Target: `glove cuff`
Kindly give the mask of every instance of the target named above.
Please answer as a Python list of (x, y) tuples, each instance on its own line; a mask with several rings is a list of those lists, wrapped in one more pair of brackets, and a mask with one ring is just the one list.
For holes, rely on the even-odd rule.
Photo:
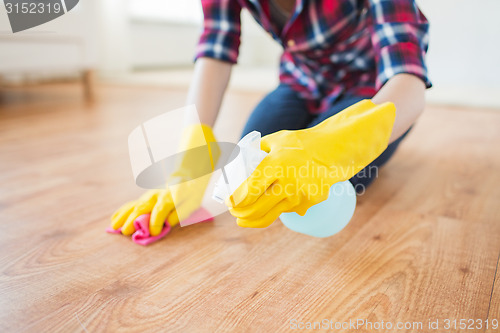
[(323, 147), (316, 149), (311, 149), (310, 153), (315, 160), (320, 161), (325, 165), (339, 167), (343, 170), (335, 170), (342, 173), (342, 179), (347, 180), (365, 167), (376, 158), (387, 148), (395, 119), (396, 110), (393, 103), (374, 104), (371, 100), (364, 100), (349, 107), (312, 128), (305, 130), (311, 132), (306, 137), (321, 138), (319, 142), (324, 141)]

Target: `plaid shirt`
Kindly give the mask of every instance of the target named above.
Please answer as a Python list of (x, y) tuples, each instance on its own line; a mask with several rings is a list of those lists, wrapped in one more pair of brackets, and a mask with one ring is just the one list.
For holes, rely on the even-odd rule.
[(354, 94), (371, 97), (383, 86), (388, 79), (399, 73), (407, 73), (415, 75), (423, 80), (427, 87), (431, 86), (427, 73), (424, 57), (428, 46), (428, 22), (413, 0), (296, 0), (295, 11), (281, 32), (271, 20), (268, 0), (201, 0), (204, 14), (204, 28), (197, 47), (196, 58), (209, 57), (236, 64), (240, 40), (240, 12), (245, 7), (260, 25), (284, 48), (280, 64), (280, 81), (291, 86), (307, 103), (310, 113), (321, 113), (342, 96)]

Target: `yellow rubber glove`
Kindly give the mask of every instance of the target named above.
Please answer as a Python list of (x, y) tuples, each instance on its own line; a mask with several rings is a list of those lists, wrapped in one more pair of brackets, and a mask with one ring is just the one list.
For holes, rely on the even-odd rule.
[(309, 129), (290, 131), (280, 131), (262, 138), (261, 149), (269, 153), (252, 174), (226, 201), (232, 215), (236, 217), (238, 225), (242, 227), (267, 227), (272, 223), (284, 212), (295, 212), (303, 216), (310, 207), (328, 198), (329, 190), (333, 184), (349, 179), (380, 155), (387, 147), (395, 118), (395, 106), (391, 103), (376, 105), (369, 100), (364, 100), (344, 110)]
[(180, 155), (176, 162), (176, 171), (169, 176), (169, 183), (174, 184), (162, 190), (149, 190), (137, 200), (126, 203), (115, 212), (111, 218), (111, 227), (116, 230), (121, 227), (123, 235), (132, 235), (135, 231), (133, 224), (134, 220), (141, 215), (151, 213), (150, 222), (150, 235), (157, 236), (162, 230), (165, 220), (173, 227), (199, 208), (212, 171), (220, 154), (212, 129), (206, 125), (193, 125), (186, 128), (181, 139), (180, 151), (185, 153)]
[(150, 233), (154, 236), (158, 235), (161, 231), (166, 218), (174, 209), (174, 206), (170, 190), (166, 189), (167, 190), (149, 190), (138, 199), (127, 203), (120, 207), (111, 217), (111, 227), (116, 230), (121, 227), (122, 234), (126, 235), (130, 235), (134, 233), (135, 229), (133, 225), (134, 220), (141, 215), (151, 213), (150, 222)]

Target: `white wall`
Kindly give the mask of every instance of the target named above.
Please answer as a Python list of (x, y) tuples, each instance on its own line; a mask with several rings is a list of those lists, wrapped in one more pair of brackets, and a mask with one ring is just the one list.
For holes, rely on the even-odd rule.
[(95, 17), (96, 11), (94, 7), (97, 0), (80, 1), (82, 2), (71, 11), (50, 22), (34, 28), (14, 34), (12, 34), (4, 4), (0, 0), (0, 72), (9, 74), (37, 72), (37, 74), (47, 74), (42, 71), (54, 72), (95, 67), (98, 61), (98, 49), (95, 37), (98, 33), (98, 26), (90, 23)]
[(3, 2), (0, 0), (0, 53), (14, 50), (11, 43), (22, 44), (22, 48), (16, 47), (15, 52), (27, 50), (16, 59), (17, 63), (9, 64), (9, 68), (22, 74), (32, 68), (44, 68), (36, 64), (53, 64), (49, 61), (55, 58), (55, 66), (45, 66), (46, 73), (42, 73), (38, 70), (32, 70), (29, 77), (58, 77), (70, 67), (64, 63), (67, 57), (75, 58), (73, 53), (78, 52), (78, 67), (97, 68), (102, 75), (114, 75), (131, 71), (129, 25), (127, 6), (127, 1), (121, 0), (81, 0), (74, 9), (52, 21), (22, 32), (12, 34)]
[[(431, 35), (428, 62), (430, 77), (434, 84), (428, 95), (430, 101), (457, 104), (500, 106), (500, 64), (500, 0), (416, 0), (431, 23)], [(28, 31), (24, 34), (37, 35), (79, 35), (86, 43), (86, 58), (90, 64), (97, 67), (102, 75), (109, 76), (121, 75), (137, 68), (184, 66), (191, 66), (195, 46), (199, 35), (201, 22), (184, 24), (163, 22), (152, 22), (130, 19), (128, 11), (128, 0), (82, 0), (75, 10), (53, 21)], [(270, 38), (253, 20), (245, 11), (242, 18), (242, 40), (239, 62), (242, 66), (277, 66), (281, 47)], [(5, 11), (0, 10), (0, 31), (8, 31), (9, 27)]]
[[(183, 66), (191, 66), (201, 29), (201, 22), (178, 23), (158, 20), (130, 19), (131, 64), (132, 68), (145, 68)], [(266, 66), (270, 65), (277, 66), (282, 48), (265, 32), (258, 25), (248, 12), (244, 11), (242, 15), (242, 33), (240, 51), (238, 63), (242, 65), (253, 66)]]
[[(88, 22), (88, 25), (94, 25), (98, 27), (98, 33), (93, 37), (97, 43), (99, 56), (98, 59), (98, 69), (101, 76), (111, 76), (124, 74), (129, 72), (132, 68), (131, 63), (130, 26), (129, 24), (128, 15), (127, 1), (121, 0), (86, 0), (92, 3), (94, 11), (94, 16), (92, 20)], [(85, 0), (80, 0), (81, 3)]]
[(498, 16), (500, 12), (500, 0), (416, 0), (430, 22), (430, 47), (427, 59), (430, 76), (435, 87), (429, 91), (428, 96), (429, 101), (453, 104), (490, 106), (500, 106), (500, 100), (496, 97), (500, 95), (500, 20)]
[[(428, 101), (439, 103), (500, 107), (500, 99), (496, 99), (500, 92), (500, 18), (500, 0), (416, 0), (430, 22), (430, 47), (427, 59), (430, 76), (434, 86), (428, 93)], [(187, 65), (191, 63), (194, 47), (193, 40), (197, 41), (196, 28), (184, 26), (172, 27), (151, 25), (147, 27), (133, 24), (132, 27), (133, 62), (142, 66), (150, 59), (155, 65), (182, 64)], [(242, 20), (242, 45), (240, 49), (240, 65), (265, 66), (276, 65), (281, 48), (255, 23), (245, 11)], [(154, 39), (147, 41), (147, 34), (155, 35)], [(150, 50), (161, 50), (152, 56)], [(177, 41), (170, 46), (172, 40)]]
[(185, 66), (190, 66), (192, 65), (195, 48), (200, 32), (200, 25), (175, 23), (166, 21), (153, 21), (149, 20), (131, 19), (130, 24), (131, 64), (134, 69), (151, 68), (159, 68)]

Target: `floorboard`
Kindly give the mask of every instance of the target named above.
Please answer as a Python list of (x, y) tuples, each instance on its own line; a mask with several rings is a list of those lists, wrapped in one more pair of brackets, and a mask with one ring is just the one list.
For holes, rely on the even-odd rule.
[[(98, 99), (94, 105), (83, 103), (78, 85), (54, 84), (19, 89), (9, 88), (1, 91), (0, 126), (0, 332), (115, 332), (119, 331), (218, 332), (286, 332), (299, 323), (328, 321), (329, 325), (352, 321), (422, 323), (422, 330), (416, 326), (398, 331), (428, 331), (429, 321), (438, 321), (441, 332), (446, 319), (500, 320), (500, 283), (498, 269), (500, 249), (500, 112), (496, 110), (429, 106), (393, 159), (380, 171), (379, 178), (359, 200), (354, 218), (341, 233), (326, 239), (317, 239), (289, 231), (278, 221), (266, 229), (240, 229), (229, 214), (218, 216), (215, 222), (174, 229), (165, 239), (149, 247), (138, 247), (125, 237), (103, 233), (111, 214), (121, 204), (142, 194), (132, 180), (127, 149), (127, 134), (142, 121), (183, 105), (186, 90), (97, 85)], [(215, 132), (220, 140), (236, 141), (246, 118), (262, 94), (229, 91)], [(496, 332), (492, 327), (478, 331)], [(376, 332), (393, 332), (387, 327)], [(357, 331), (370, 331), (366, 325)], [(470, 331), (458, 328), (449, 331)]]

